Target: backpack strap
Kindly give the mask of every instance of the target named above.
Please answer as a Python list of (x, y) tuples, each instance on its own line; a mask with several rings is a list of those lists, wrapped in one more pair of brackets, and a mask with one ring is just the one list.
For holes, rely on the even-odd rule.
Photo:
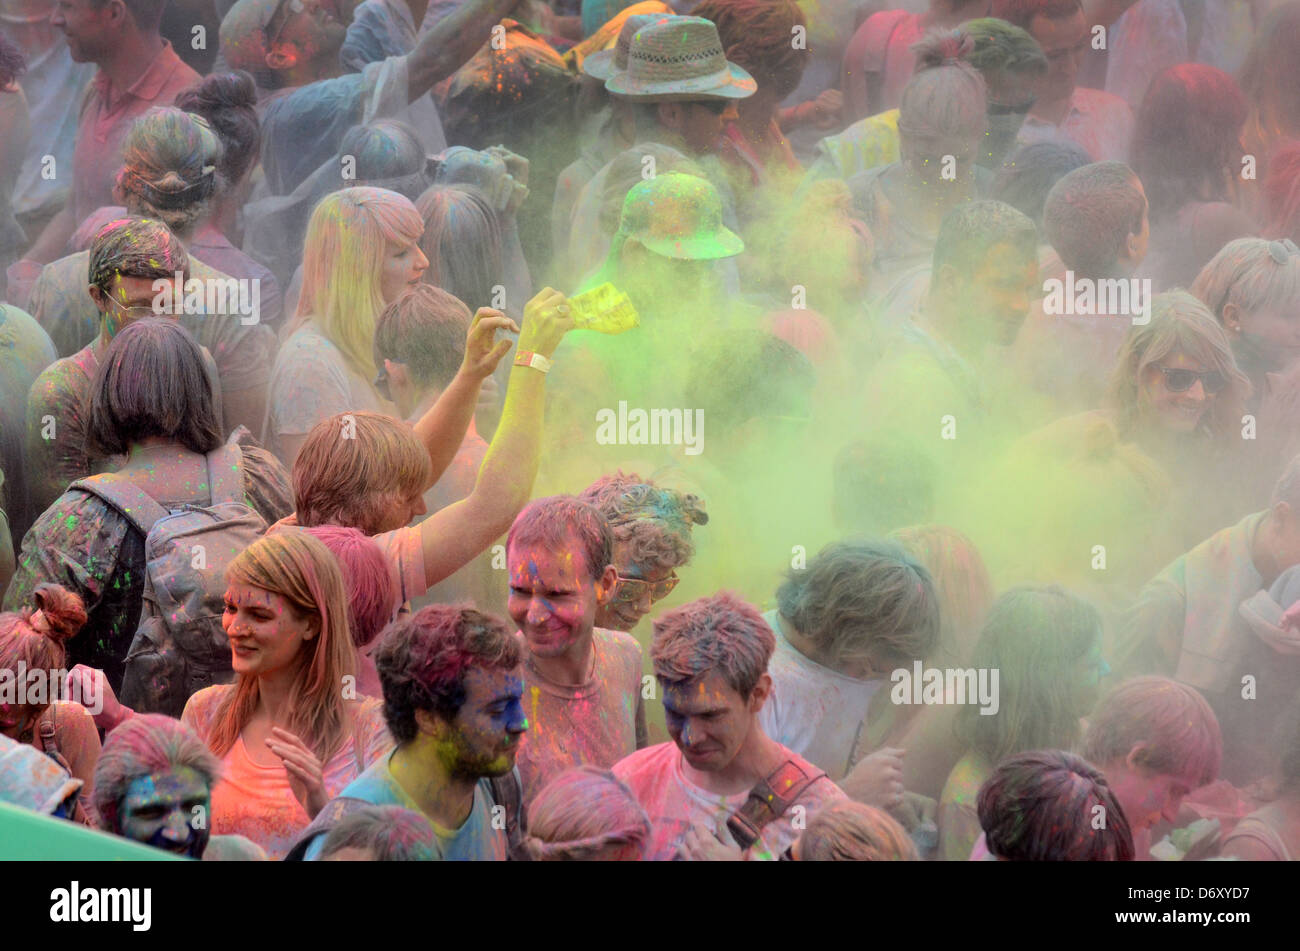
[(141, 488), (130, 480), (117, 473), (105, 473), (87, 477), (74, 482), (69, 486), (95, 496), (107, 504), (130, 522), (146, 538), (156, 522), (170, 514)]
[(825, 772), (818, 770), (809, 772), (793, 760), (786, 760), (768, 776), (753, 787), (741, 808), (728, 819), (727, 826), (743, 851), (748, 850), (759, 838), (763, 827), (782, 816), (814, 782), (826, 776)]
[(212, 504), (233, 502), (243, 504), (245, 499), (243, 465), (243, 455), (239, 445), (228, 442), (207, 454), (208, 478)]
[(489, 781), (494, 804), (504, 806), (506, 814), (507, 850), (507, 858), (513, 860), (526, 832), (526, 821), (522, 807), (522, 786), (515, 770), (501, 776), (491, 777)]

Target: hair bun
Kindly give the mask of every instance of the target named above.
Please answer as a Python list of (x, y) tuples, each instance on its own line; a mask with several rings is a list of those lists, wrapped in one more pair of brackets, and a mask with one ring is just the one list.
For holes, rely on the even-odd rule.
[(44, 618), (45, 624), (40, 629), (43, 634), (56, 642), (63, 644), (77, 634), (85, 624), (88, 618), (81, 596), (58, 584), (46, 583), (37, 586), (33, 595), (35, 606)]
[(927, 69), (943, 66), (952, 66), (965, 62), (974, 50), (974, 38), (960, 28), (927, 36), (913, 46), (912, 51), (915, 57), (915, 74)]
[(233, 108), (256, 107), (256, 85), (251, 75), (243, 71), (232, 71), (224, 73), (215, 73), (203, 78), (191, 91), (191, 95), (198, 105), (214, 108)]

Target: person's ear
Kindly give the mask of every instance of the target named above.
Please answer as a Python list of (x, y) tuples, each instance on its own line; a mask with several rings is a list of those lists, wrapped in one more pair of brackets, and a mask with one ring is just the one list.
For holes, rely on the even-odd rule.
[(766, 701), (770, 697), (772, 689), (772, 680), (771, 675), (765, 672), (760, 677), (753, 690), (749, 699), (749, 712), (754, 715), (760, 712)]
[(385, 370), (391, 385), (407, 386), (410, 382), (408, 368), (406, 364), (385, 359), (384, 364)]
[(1241, 333), (1241, 309), (1236, 303), (1231, 301), (1224, 304), (1222, 311), (1222, 324), (1230, 333)]
[(317, 637), (321, 630), (321, 620), (318, 616), (312, 615), (307, 618), (306, 631), (304, 634), (304, 641), (309, 641)]
[(1142, 762), (1145, 758), (1147, 750), (1147, 744), (1143, 743), (1138, 743), (1131, 748), (1125, 758), (1125, 764), (1130, 771), (1135, 772), (1144, 771), (1146, 768)]
[(109, 300), (102, 288), (94, 284), (90, 284), (87, 289), (90, 297), (101, 314), (106, 313), (109, 306)]
[(265, 60), (268, 67), (274, 71), (278, 71), (291, 69), (298, 65), (298, 51), (292, 44), (278, 43), (266, 53)]
[(431, 711), (424, 709), (417, 709), (413, 712), (417, 730), (421, 733), (437, 739), (441, 739), (446, 733), (447, 725), (443, 719)]
[(617, 567), (611, 564), (606, 566), (600, 577), (596, 581), (597, 604), (606, 605), (611, 600), (617, 581)]
[(957, 281), (958, 274), (956, 268), (951, 264), (946, 263), (941, 266), (932, 279), (932, 291), (937, 291), (942, 295), (946, 296)]

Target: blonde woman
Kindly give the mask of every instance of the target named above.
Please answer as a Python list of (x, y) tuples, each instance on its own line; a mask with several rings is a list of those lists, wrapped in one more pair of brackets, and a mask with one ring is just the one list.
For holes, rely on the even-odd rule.
[(304, 252), (302, 289), (295, 316), (287, 328), (290, 334), (280, 349), (272, 373), (267, 435), (287, 466), (291, 467), (311, 427), (334, 414), (354, 411), (393, 412), (393, 406), (376, 391), (373, 340), (378, 314), (402, 292), (418, 284), (429, 262), (417, 244), (424, 230), (423, 219), (411, 201), (393, 191), (358, 186), (330, 194), (316, 206), (308, 226)]
[(357, 659), (348, 624), (348, 608), (340, 567), (323, 543), (298, 529), (283, 529), (256, 541), (228, 568), (223, 625), (230, 642), (236, 682), (204, 689), (191, 697), (181, 717), (222, 761), (223, 776), (212, 792), (213, 834), (241, 834), (260, 845), (272, 859), (280, 859), (324, 805), (392, 745), (377, 699), (353, 699)]

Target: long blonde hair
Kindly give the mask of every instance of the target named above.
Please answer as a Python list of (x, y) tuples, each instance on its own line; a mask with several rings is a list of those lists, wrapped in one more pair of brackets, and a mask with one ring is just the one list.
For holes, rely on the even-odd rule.
[(293, 325), (295, 329), (312, 316), (327, 339), (337, 346), (351, 370), (370, 382), (376, 375), (373, 353), (373, 341), (377, 317), (386, 304), (381, 293), (382, 269), (389, 245), (404, 245), (418, 240), (424, 230), (423, 220), (412, 202), (396, 192), (374, 187), (351, 187), (331, 194), (323, 198), (312, 213), (305, 239), (301, 295)]
[[(234, 559), (227, 570), (228, 582), (246, 584), (283, 596), (298, 612), (319, 620), (319, 634), (302, 645), (300, 673), (291, 692), (284, 728), (297, 735), (325, 763), (343, 744), (350, 725), (342, 694), (345, 676), (356, 676), (356, 654), (348, 624), (348, 606), (341, 571), (329, 548), (303, 530), (286, 528), (260, 538)], [(256, 710), (259, 699), (259, 678), (241, 674), (220, 708), (208, 743), (219, 757), (229, 751)]]

